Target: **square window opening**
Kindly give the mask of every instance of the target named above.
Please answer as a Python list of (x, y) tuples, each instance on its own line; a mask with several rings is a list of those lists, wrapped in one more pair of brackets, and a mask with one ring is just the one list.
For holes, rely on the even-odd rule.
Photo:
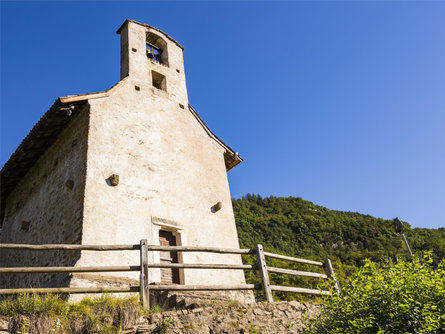
[(152, 83), (154, 87), (161, 90), (166, 91), (166, 77), (158, 72), (152, 71)]

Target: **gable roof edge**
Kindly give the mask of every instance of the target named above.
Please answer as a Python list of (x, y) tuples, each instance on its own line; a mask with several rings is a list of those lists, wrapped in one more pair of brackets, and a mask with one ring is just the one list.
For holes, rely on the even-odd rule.
[(232, 149), (227, 145), (213, 133), (205, 123), (200, 117), (191, 105), (189, 103), (189, 110), (195, 118), (200, 124), (209, 136), (216, 141), (219, 145), (225, 149), (224, 158), (225, 158), (226, 170), (228, 171), (243, 161), (239, 154)]
[[(52, 106), (47, 110), (22, 141), (3, 166), (0, 172), (0, 182), (1, 186), (0, 193), (0, 229), (2, 226), (6, 204), (6, 199), (41, 156), (51, 145), (81, 107), (87, 104), (89, 100), (100, 98), (107, 97), (124, 84), (128, 77), (126, 77), (106, 91), (76, 95), (71, 95), (57, 98)], [(52, 135), (41, 138), (41, 132), (49, 131)], [(34, 142), (39, 141), (38, 147), (36, 149)]]
[(114, 85), (112, 87), (105, 91), (100, 92), (90, 93), (75, 95), (70, 95), (62, 97), (59, 97), (60, 102), (65, 103), (70, 103), (85, 100), (107, 97), (113, 92), (123, 85), (124, 83), (129, 77), (127, 76)]

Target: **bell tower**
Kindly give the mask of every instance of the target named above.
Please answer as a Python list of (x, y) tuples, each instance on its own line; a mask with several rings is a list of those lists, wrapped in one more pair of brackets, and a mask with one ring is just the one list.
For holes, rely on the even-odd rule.
[(172, 99), (185, 106), (188, 106), (188, 101), (184, 70), (183, 53), (184, 48), (172, 38), (158, 29), (145, 24), (130, 20), (126, 20), (122, 26), (117, 31), (121, 38), (121, 67), (120, 74), (121, 80), (128, 76), (131, 80), (143, 85), (147, 88), (152, 87), (157, 90), (163, 91), (167, 93), (169, 99)]

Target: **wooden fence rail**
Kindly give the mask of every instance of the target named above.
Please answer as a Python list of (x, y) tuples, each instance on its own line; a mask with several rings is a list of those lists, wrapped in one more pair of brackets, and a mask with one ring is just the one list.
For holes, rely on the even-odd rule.
[(88, 293), (119, 293), (140, 292), (140, 286), (129, 286), (127, 287), (81, 287), (59, 288), (31, 288), (9, 289), (0, 289), (0, 295), (28, 294), (35, 293), (58, 293), (62, 294), (67, 293), (71, 294)]
[[(269, 272), (289, 275), (333, 280), (337, 293), (340, 293), (340, 287), (335, 277), (331, 263), (329, 259), (321, 262), (291, 257), (272, 253), (264, 252), (262, 245), (258, 245), (253, 249), (239, 249), (190, 246), (170, 246), (148, 245), (146, 240), (141, 240), (139, 244), (127, 245), (79, 245), (57, 244), (36, 245), (22, 244), (0, 244), (0, 249), (29, 250), (37, 251), (54, 250), (114, 251), (123, 251), (140, 250), (140, 265), (128, 266), (101, 266), (79, 267), (18, 267), (0, 268), (0, 274), (61, 273), (98, 272), (140, 272), (139, 286), (115, 287), (99, 287), (41, 288), (7, 289), (0, 289), (0, 295), (7, 295), (29, 293), (122, 293), (139, 292), (144, 307), (149, 307), (149, 291), (167, 290), (172, 291), (213, 291), (236, 290), (263, 290), (267, 301), (273, 302), (273, 291), (287, 292), (318, 295), (326, 295), (330, 292), (296, 287), (270, 285)], [(149, 268), (215, 269), (246, 270), (258, 270), (262, 279), (262, 284), (218, 285), (149, 284)], [(224, 254), (241, 254), (256, 255), (258, 265), (234, 264), (208, 264), (162, 263), (148, 263), (148, 253), (153, 251), (188, 252), (206, 252)], [(286, 269), (267, 266), (266, 257), (299, 263), (323, 267), (326, 274)]]
[(141, 266), (103, 266), (101, 267), (14, 267), (0, 268), (0, 274), (13, 274), (26, 273), (64, 273), (87, 272), (119, 272), (140, 271)]
[(40, 245), (26, 244), (0, 244), (0, 249), (30, 250), (44, 251), (45, 250), (80, 250), (103, 251), (112, 251), (135, 250), (140, 250), (140, 245), (137, 244), (133, 245), (88, 245), (66, 244), (44, 244)]
[(321, 262), (320, 262), (309, 260), (291, 257), (277, 254), (266, 252), (264, 252), (264, 255), (268, 257), (284, 260), (294, 262), (305, 264), (313, 265), (322, 267), (325, 265)]
[[(36, 250), (40, 251), (49, 250), (78, 250), (101, 251), (109, 251), (140, 250), (141, 246), (137, 244), (131, 245), (80, 245), (58, 244), (44, 244), (40, 245), (22, 244), (0, 244), (0, 249), (7, 249)], [(147, 245), (147, 251), (170, 251), (193, 252), (203, 252), (227, 254), (255, 254), (255, 249), (239, 249), (223, 248), (211, 247), (189, 246), (169, 246)]]
[(271, 267), (267, 267), (268, 272), (278, 273), (291, 275), (298, 276), (308, 277), (321, 278), (325, 279), (329, 277), (327, 275), (318, 273), (301, 271), (292, 270), (280, 268)]

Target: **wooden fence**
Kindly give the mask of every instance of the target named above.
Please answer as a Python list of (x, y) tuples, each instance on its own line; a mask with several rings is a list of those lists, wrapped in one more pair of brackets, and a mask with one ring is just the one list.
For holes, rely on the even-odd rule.
[[(140, 250), (140, 265), (128, 266), (99, 266), (77, 267), (0, 267), (0, 274), (54, 273), (107, 272), (140, 272), (139, 286), (115, 287), (96, 287), (36, 288), (0, 289), (0, 295), (7, 295), (29, 293), (120, 293), (139, 292), (144, 307), (149, 307), (149, 290), (178, 291), (211, 291), (234, 290), (263, 290), (267, 301), (273, 302), (272, 291), (277, 291), (319, 295), (327, 295), (330, 291), (325, 291), (295, 287), (270, 285), (269, 272), (274, 273), (325, 279), (331, 279), (335, 285), (336, 291), (340, 294), (340, 287), (336, 280), (330, 259), (320, 262), (297, 258), (266, 252), (264, 252), (262, 245), (256, 245), (255, 249), (238, 249), (189, 246), (168, 246), (148, 245), (146, 240), (141, 240), (140, 244), (128, 245), (81, 245), (59, 244), (36, 245), (24, 244), (0, 244), (0, 249), (29, 250), (37, 251), (58, 250), (121, 251)], [(216, 269), (253, 270), (258, 270), (262, 280), (262, 284), (218, 285), (193, 285), (171, 284), (149, 285), (148, 268)], [(148, 263), (148, 255), (149, 251), (191, 252), (201, 252), (225, 254), (256, 255), (257, 259), (257, 265), (235, 264), (222, 264)], [(324, 268), (325, 274), (271, 267), (266, 264), (266, 257), (316, 266)]]

